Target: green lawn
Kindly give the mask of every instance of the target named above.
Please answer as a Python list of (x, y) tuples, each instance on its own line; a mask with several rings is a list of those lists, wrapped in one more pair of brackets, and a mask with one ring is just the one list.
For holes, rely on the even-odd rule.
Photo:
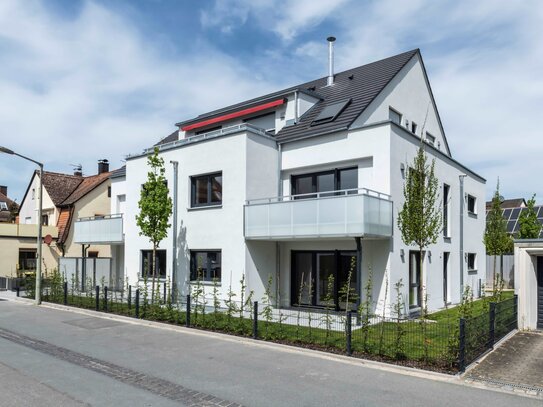
[[(451, 370), (456, 362), (458, 345), (459, 307), (453, 307), (429, 315), (426, 321), (416, 319), (397, 322), (390, 320), (378, 323), (357, 325), (356, 317), (352, 319), (352, 351), (356, 355), (406, 363), (437, 367), (446, 370)], [(326, 314), (322, 313), (290, 312), (288, 319), (279, 311), (275, 310), (275, 322), (267, 321), (264, 314), (259, 315), (258, 328), (258, 337), (261, 339), (317, 348), (335, 352), (346, 352), (346, 336), (343, 322), (336, 318), (326, 330)], [(238, 314), (228, 315), (224, 309), (217, 312), (208, 312), (204, 315), (193, 306), (191, 314), (191, 326), (198, 328), (245, 336), (253, 336), (253, 321), (249, 317), (241, 318)], [(469, 320), (468, 345), (474, 355), (485, 342), (487, 335), (488, 320), (487, 316), (488, 304), (482, 299), (472, 302), (472, 316), (481, 316)], [(185, 324), (186, 312), (157, 305), (145, 308), (140, 300), (140, 318), (176, 324)], [(135, 317), (135, 304), (128, 305), (125, 298), (121, 298), (117, 293), (115, 298), (108, 301), (108, 312)], [(68, 305), (90, 309), (95, 309), (96, 299), (89, 296), (68, 295)], [(63, 296), (57, 291), (55, 295), (43, 297), (45, 301), (63, 303)], [(511, 316), (513, 311), (510, 307), (499, 314), (503, 316)], [(502, 299), (512, 298), (513, 292), (503, 292)], [(498, 334), (509, 328), (497, 324)], [(100, 298), (100, 310), (104, 311), (104, 299)], [(281, 322), (277, 322), (282, 314)]]

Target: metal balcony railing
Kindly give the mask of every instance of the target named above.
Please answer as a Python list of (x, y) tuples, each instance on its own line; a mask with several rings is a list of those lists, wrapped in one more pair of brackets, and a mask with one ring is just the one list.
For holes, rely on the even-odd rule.
[(244, 231), (246, 239), (263, 240), (270, 240), (329, 237), (352, 237), (356, 236), (385, 238), (392, 236), (393, 231), (392, 210), (392, 202), (389, 195), (364, 188), (336, 191), (332, 191), (270, 198), (247, 201), (244, 207)]

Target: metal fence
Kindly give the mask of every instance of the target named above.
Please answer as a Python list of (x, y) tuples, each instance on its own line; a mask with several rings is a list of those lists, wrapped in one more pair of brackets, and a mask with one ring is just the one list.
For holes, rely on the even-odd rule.
[(494, 303), (490, 302), (488, 311), (473, 317), (460, 319), (459, 332), (459, 349), (458, 366), (460, 371), (464, 371), (465, 367), (493, 348), (496, 342), (503, 338), (510, 332), (517, 328), (517, 309), (518, 299), (516, 295), (512, 298)]
[(43, 300), (132, 317), (169, 323), (306, 347), (361, 357), (377, 359), (410, 366), (427, 367), (444, 371), (463, 371), (465, 367), (494, 346), (496, 342), (516, 327), (517, 304), (516, 297), (496, 303), (489, 303), (488, 311), (470, 318), (442, 320), (391, 318), (370, 314), (358, 314), (354, 312), (337, 312), (331, 309), (314, 310), (299, 308), (278, 309), (269, 301), (253, 301), (252, 297), (237, 301), (201, 295), (190, 295), (174, 300), (168, 287), (164, 285), (152, 295), (151, 290), (139, 289), (130, 286), (112, 291), (106, 286), (95, 286), (93, 290), (80, 292), (66, 282), (57, 286), (48, 286), (44, 288)]

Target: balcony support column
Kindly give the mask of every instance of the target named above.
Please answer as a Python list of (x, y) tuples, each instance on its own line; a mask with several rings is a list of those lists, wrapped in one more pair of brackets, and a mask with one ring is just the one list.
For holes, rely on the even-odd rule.
[(362, 288), (361, 290), (362, 284), (362, 248), (361, 237), (355, 237), (357, 258), (356, 259), (356, 282), (357, 280), (356, 289), (357, 298), (356, 303), (356, 324), (359, 325), (361, 324), (360, 317), (360, 313), (358, 312), (361, 302)]

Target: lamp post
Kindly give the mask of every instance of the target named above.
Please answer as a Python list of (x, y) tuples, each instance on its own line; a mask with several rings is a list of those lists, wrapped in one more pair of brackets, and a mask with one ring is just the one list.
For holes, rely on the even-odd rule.
[(41, 302), (41, 272), (42, 250), (42, 211), (43, 207), (42, 203), (43, 187), (43, 164), (30, 158), (17, 153), (7, 148), (0, 146), (0, 152), (5, 154), (14, 155), (34, 163), (39, 166), (40, 171), (39, 176), (40, 180), (39, 195), (38, 220), (37, 252), (36, 269), (35, 304), (40, 306)]

